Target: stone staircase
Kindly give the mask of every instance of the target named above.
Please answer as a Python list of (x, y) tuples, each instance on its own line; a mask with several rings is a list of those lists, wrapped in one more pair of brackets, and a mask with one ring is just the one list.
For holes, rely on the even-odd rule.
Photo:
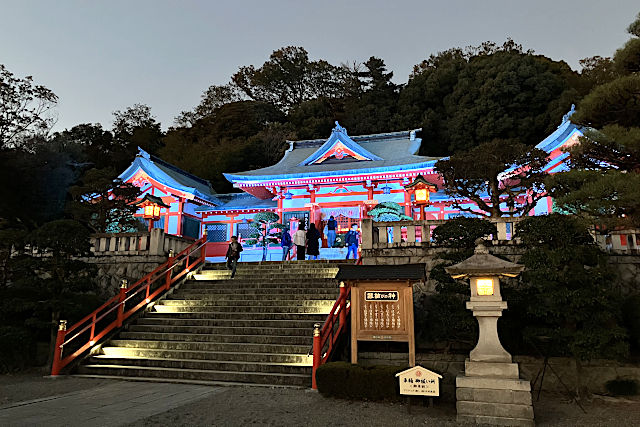
[(308, 354), (311, 348), (313, 324), (324, 322), (339, 293), (338, 286), (334, 278), (340, 264), (336, 262), (305, 261), (301, 262), (239, 264), (235, 278), (230, 280), (230, 273), (220, 264), (207, 264), (201, 272), (181, 285), (147, 312), (102, 346), (99, 352), (89, 357), (79, 366), (77, 375), (106, 378), (119, 377), (129, 379), (182, 382), (302, 387), (310, 387), (312, 359)]

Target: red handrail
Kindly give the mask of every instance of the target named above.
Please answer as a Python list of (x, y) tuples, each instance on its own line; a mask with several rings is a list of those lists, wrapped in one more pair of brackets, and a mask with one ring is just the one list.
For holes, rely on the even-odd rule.
[[(346, 325), (347, 317), (350, 312), (350, 285), (340, 282), (340, 294), (323, 325), (321, 329), (319, 324), (314, 325), (313, 348), (312, 389), (317, 389), (316, 380), (316, 369), (328, 361), (335, 344), (343, 331), (346, 330)], [(325, 347), (327, 347), (323, 354)]]
[[(123, 286), (118, 294), (106, 302), (94, 311), (68, 329), (66, 327), (66, 321), (61, 321), (57, 337), (51, 374), (53, 376), (59, 375), (62, 369), (75, 359), (97, 343), (115, 328), (120, 328), (123, 322), (142, 308), (153, 301), (188, 273), (205, 261), (205, 249), (207, 238), (206, 233), (202, 238), (196, 241), (175, 256), (170, 256), (166, 262), (162, 264), (129, 287)], [(99, 322), (116, 310), (116, 318), (97, 332)], [(70, 348), (69, 343), (76, 344), (70, 354), (64, 355), (64, 347)], [(84, 343), (79, 337), (90, 329), (89, 339)], [(146, 296), (136, 303), (132, 300), (143, 292)], [(152, 285), (160, 280), (164, 278), (164, 283), (152, 290)], [(198, 258), (192, 260), (190, 255), (199, 250)], [(184, 263), (184, 268), (177, 273), (173, 271)], [(135, 305), (126, 308), (128, 302)]]

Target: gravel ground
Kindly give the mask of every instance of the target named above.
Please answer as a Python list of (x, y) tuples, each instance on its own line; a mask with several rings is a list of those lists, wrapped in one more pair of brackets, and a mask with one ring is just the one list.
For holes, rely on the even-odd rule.
[[(282, 426), (414, 426), (422, 425), (437, 426), (456, 426), (454, 404), (440, 401), (432, 408), (414, 404), (410, 415), (405, 404), (361, 402), (324, 398), (317, 393), (305, 390), (230, 387), (222, 393), (134, 423), (130, 427), (166, 425), (177, 426), (240, 426), (249, 425)], [(534, 405), (537, 426), (640, 426), (640, 398), (630, 399), (595, 398), (589, 403), (584, 404), (587, 414), (583, 413), (578, 406), (561, 395), (543, 394), (540, 401)]]
[[(222, 392), (206, 398), (130, 424), (130, 427), (153, 426), (243, 426), (247, 425), (282, 426), (414, 426), (422, 425), (439, 426), (455, 426), (455, 405), (450, 402), (436, 401), (435, 407), (424, 407), (418, 402), (413, 403), (410, 415), (406, 404), (353, 401), (325, 398), (315, 392), (308, 390), (250, 387), (228, 387)], [(596, 396), (589, 402), (584, 404), (587, 414), (563, 395), (543, 393), (540, 401), (534, 404), (537, 426), (640, 426), (640, 397), (624, 399)], [(114, 381), (66, 377), (55, 379), (43, 377), (41, 372), (30, 372), (13, 375), (0, 375), (0, 406), (14, 402), (32, 400), (106, 385)]]

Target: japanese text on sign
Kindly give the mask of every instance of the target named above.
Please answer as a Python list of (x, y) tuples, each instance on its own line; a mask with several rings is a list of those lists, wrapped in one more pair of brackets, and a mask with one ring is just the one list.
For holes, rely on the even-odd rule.
[(365, 301), (371, 301), (392, 302), (397, 302), (399, 299), (399, 291), (365, 291)]

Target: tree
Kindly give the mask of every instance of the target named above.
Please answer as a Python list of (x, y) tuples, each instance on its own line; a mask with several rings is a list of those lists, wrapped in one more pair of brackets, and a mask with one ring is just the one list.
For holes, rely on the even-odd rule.
[[(542, 336), (547, 342), (549, 355), (570, 356), (576, 360), (577, 378), (582, 378), (581, 361), (603, 357), (610, 358), (623, 357), (628, 353), (627, 334), (621, 326), (621, 300), (612, 287), (614, 276), (607, 263), (606, 256), (595, 244), (585, 225), (577, 217), (556, 214), (547, 216), (529, 217), (519, 224), (517, 235), (521, 238), (526, 251), (520, 261), (526, 268), (516, 289), (505, 289), (511, 308), (509, 312), (524, 316), (519, 322), (523, 326), (522, 335), (530, 341), (538, 341)], [(518, 292), (519, 297), (513, 298), (508, 294)], [(582, 387), (578, 385), (579, 395), (583, 393)]]
[[(444, 192), (457, 199), (454, 204), (460, 211), (496, 218), (504, 216), (527, 214), (544, 195), (544, 179), (546, 175), (544, 168), (548, 161), (546, 152), (538, 149), (532, 149), (523, 144), (510, 140), (495, 139), (436, 163), (435, 169), (444, 179)], [(464, 206), (460, 199), (473, 201), (478, 209)]]
[(367, 214), (372, 217), (373, 220), (377, 222), (382, 221), (396, 221), (405, 220), (410, 221), (413, 219), (411, 217), (404, 214), (404, 210), (402, 206), (395, 202), (383, 202), (378, 204), (372, 209)]
[(260, 212), (254, 215), (253, 222), (250, 223), (253, 230), (246, 242), (249, 245), (253, 245), (260, 244), (263, 249), (262, 261), (266, 261), (267, 250), (269, 243), (277, 243), (279, 238), (281, 237), (281, 230), (285, 229), (286, 227), (278, 222), (280, 219), (279, 215), (272, 212)]
[(35, 135), (46, 135), (56, 121), (52, 114), (53, 108), (57, 103), (58, 98), (52, 91), (41, 85), (35, 85), (31, 76), (20, 78), (15, 77), (4, 65), (0, 64), (0, 148), (9, 148), (21, 145), (25, 138)]
[(133, 216), (138, 208), (133, 204), (140, 193), (140, 188), (113, 178), (117, 174), (114, 169), (108, 168), (106, 169), (92, 169), (86, 172), (79, 183), (70, 189), (72, 200), (68, 208), (72, 216), (96, 233), (116, 232), (129, 232), (139, 229), (141, 223)]
[(201, 103), (191, 111), (183, 111), (174, 121), (177, 127), (192, 127), (196, 121), (208, 116), (213, 115), (218, 109), (224, 105), (241, 100), (241, 96), (237, 87), (231, 84), (224, 85), (211, 85), (201, 96)]
[(397, 108), (398, 96), (400, 87), (392, 82), (393, 72), (387, 72), (386, 65), (382, 59), (372, 56), (362, 66), (363, 70), (354, 71), (359, 80), (361, 89), (357, 96), (352, 96), (345, 99), (345, 117), (344, 122), (353, 134), (358, 134), (384, 132), (390, 130)]
[(82, 302), (81, 294), (85, 294), (95, 292), (95, 282), (96, 267), (77, 258), (90, 255), (89, 232), (84, 226), (74, 220), (56, 220), (42, 225), (27, 236), (27, 241), (40, 252), (47, 253), (42, 257), (20, 256), (14, 262), (14, 286), (19, 289), (31, 288), (32, 299), (34, 294), (38, 296), (36, 300), (31, 299), (26, 308), (32, 313), (26, 321), (39, 328), (47, 326), (50, 331), (50, 354), (49, 365), (52, 361), (52, 355), (56, 339), (57, 327), (62, 314), (66, 316), (78, 310), (78, 304)]
[[(640, 226), (639, 198), (638, 185), (640, 176), (640, 38), (633, 38), (615, 53), (613, 63), (618, 77), (596, 87), (579, 103), (576, 113), (571, 116), (572, 122), (582, 125), (586, 130), (579, 143), (568, 148), (572, 170), (558, 175), (549, 180), (548, 185), (561, 208), (570, 212), (588, 217), (609, 226), (623, 225), (628, 226)], [(640, 18), (629, 27), (629, 31), (633, 36), (640, 25)]]
[(580, 78), (565, 62), (558, 62), (524, 49), (509, 39), (501, 46), (488, 42), (474, 48), (448, 50), (431, 57), (414, 68), (414, 72), (400, 97), (397, 123), (409, 127), (422, 127), (425, 141), (421, 148), (422, 155), (443, 156), (474, 147), (481, 143), (495, 139), (516, 139), (528, 146), (533, 146), (554, 130), (554, 126), (580, 95)]
[(112, 131), (116, 142), (123, 146), (130, 155), (131, 160), (137, 151), (137, 147), (142, 147), (145, 151), (156, 154), (162, 146), (162, 136), (161, 125), (151, 113), (151, 108), (143, 104), (135, 104), (123, 111), (117, 110), (113, 112), (114, 120)]
[(328, 97), (339, 96), (343, 79), (342, 74), (343, 70), (322, 60), (310, 61), (306, 50), (301, 47), (288, 46), (278, 49), (271, 54), (269, 59), (260, 68), (256, 68), (252, 65), (241, 67), (232, 77), (232, 83), (248, 97), (253, 100), (271, 103), (286, 112), (294, 106), (308, 100), (323, 96)]

